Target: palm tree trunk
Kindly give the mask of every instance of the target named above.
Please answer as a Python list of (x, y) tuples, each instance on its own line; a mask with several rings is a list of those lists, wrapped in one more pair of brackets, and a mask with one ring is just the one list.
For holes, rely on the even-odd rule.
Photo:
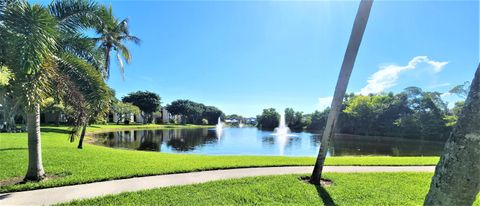
[(324, 164), (330, 142), (330, 140), (333, 136), (336, 122), (341, 111), (342, 104), (348, 84), (358, 51), (366, 26), (373, 1), (374, 0), (361, 0), (354, 23), (347, 48), (342, 65), (331, 106), (331, 108), (322, 138), (320, 147), (315, 166), (310, 179), (310, 183), (315, 184), (320, 184), (321, 177)]
[(83, 147), (83, 142), (85, 135), (87, 126), (87, 122), (86, 124), (85, 122), (82, 128), (82, 131), (79, 139), (79, 143), (77, 148), (80, 149), (84, 148)]
[(45, 178), (45, 174), (42, 162), (41, 142), (40, 123), (40, 108), (39, 104), (34, 104), (32, 109), (28, 112), (27, 117), (28, 139), (28, 154), (29, 160), (27, 173), (24, 179), (25, 180), (39, 181)]
[(462, 111), (455, 127), (446, 143), (443, 153), (437, 166), (424, 205), (472, 205), (476, 197), (480, 190), (480, 64), (479, 64), (470, 88), (470, 91)]
[(109, 52), (110, 54), (111, 47), (107, 46), (105, 48), (105, 69), (106, 79), (110, 78), (109, 77), (110, 71), (109, 67), (110, 65), (110, 57)]

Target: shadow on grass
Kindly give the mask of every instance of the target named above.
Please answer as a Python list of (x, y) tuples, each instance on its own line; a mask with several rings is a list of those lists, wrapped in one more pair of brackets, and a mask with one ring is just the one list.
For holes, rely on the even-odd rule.
[(329, 206), (337, 206), (329, 194), (325, 189), (325, 188), (320, 185), (315, 185), (317, 192), (319, 196), (322, 200), (324, 204), (324, 205)]
[(72, 132), (68, 129), (64, 129), (50, 128), (41, 128), (41, 132), (47, 132), (58, 133), (69, 134)]
[(1, 149), (0, 150), (0, 151), (4, 151), (17, 150), (26, 150), (29, 148), (3, 148)]
[(327, 187), (332, 185), (333, 183), (333, 181), (332, 180), (324, 179), (322, 178), (319, 184), (314, 184), (310, 183), (310, 176), (303, 176), (298, 179), (300, 180), (306, 184), (312, 185), (316, 188), (318, 195), (321, 199), (324, 204), (324, 205), (329, 206), (337, 206), (337, 205), (333, 200), (328, 192), (328, 191), (325, 190), (324, 186)]

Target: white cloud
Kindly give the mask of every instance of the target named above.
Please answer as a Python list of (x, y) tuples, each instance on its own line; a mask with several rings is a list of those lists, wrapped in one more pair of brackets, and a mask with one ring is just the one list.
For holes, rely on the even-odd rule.
[(319, 100), (317, 109), (320, 111), (322, 111), (328, 107), (332, 106), (331, 105), (332, 99), (333, 101), (333, 96), (329, 96), (327, 97), (321, 97), (317, 100)]
[(360, 90), (359, 94), (366, 95), (372, 93), (378, 93), (383, 91), (396, 85), (400, 74), (405, 71), (414, 70), (417, 68), (417, 64), (421, 63), (425, 63), (431, 66), (431, 67), (435, 73), (442, 71), (445, 66), (449, 62), (440, 62), (431, 60), (426, 56), (416, 56), (409, 61), (407, 65), (403, 66), (392, 64), (380, 67), (380, 70), (372, 74), (367, 82), (368, 83), (365, 87)]
[(439, 62), (431, 60), (426, 62), (432, 66), (435, 73), (441, 72), (445, 66), (446, 64), (447, 66), (448, 62)]

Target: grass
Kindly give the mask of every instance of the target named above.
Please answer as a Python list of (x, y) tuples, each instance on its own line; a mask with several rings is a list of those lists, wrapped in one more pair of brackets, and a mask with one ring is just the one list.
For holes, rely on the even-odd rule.
[[(290, 175), (257, 177), (218, 181), (193, 185), (172, 187), (126, 193), (67, 203), (62, 205), (350, 205), (422, 205), (433, 173), (327, 173), (325, 177), (334, 181), (333, 185), (324, 188), (305, 183), (299, 180), (300, 175)], [(480, 199), (477, 195), (477, 200), (474, 205), (480, 205)]]
[[(174, 173), (229, 168), (247, 167), (274, 166), (313, 165), (315, 160), (311, 157), (284, 157), (262, 156), (215, 156), (184, 154), (174, 154), (116, 149), (88, 144), (84, 145), (84, 150), (76, 149), (76, 143), (69, 143), (66, 127), (44, 127), (42, 131), (43, 164), (48, 175), (56, 177), (45, 181), (22, 184), (0, 186), (0, 192), (18, 191), (77, 184), (139, 176)], [(26, 133), (0, 133), (0, 181), (10, 181), (16, 179), (20, 180), (26, 172), (28, 156)], [(407, 157), (364, 156), (360, 157), (331, 157), (326, 159), (326, 165), (435, 165), (438, 161), (439, 157)], [(96, 132), (106, 130), (112, 130), (120, 128), (145, 128), (145, 125), (120, 126), (116, 125), (104, 125), (88, 128), (87, 132)], [(150, 129), (159, 128), (167, 128), (167, 126), (147, 125)], [(191, 124), (185, 127), (196, 127)], [(179, 128), (183, 126), (173, 126)]]

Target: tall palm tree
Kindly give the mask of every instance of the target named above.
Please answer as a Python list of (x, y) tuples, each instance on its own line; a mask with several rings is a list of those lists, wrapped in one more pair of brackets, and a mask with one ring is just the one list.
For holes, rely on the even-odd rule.
[(354, 23), (351, 34), (338, 79), (333, 98), (325, 129), (322, 138), (318, 156), (310, 179), (310, 183), (315, 184), (320, 184), (324, 163), (330, 143), (330, 139), (333, 135), (336, 122), (338, 118), (349, 80), (355, 61), (357, 54), (368, 20), (373, 0), (361, 0)]
[(121, 20), (114, 17), (112, 12), (112, 8), (110, 6), (108, 9), (104, 7), (100, 12), (101, 19), (97, 22), (96, 29), (97, 34), (99, 34), (99, 37), (93, 39), (99, 43), (104, 53), (105, 59), (104, 68), (102, 71), (106, 79), (108, 79), (110, 74), (110, 54), (113, 49), (116, 53), (116, 57), (119, 64), (122, 78), (124, 73), (124, 66), (122, 56), (126, 63), (130, 63), (131, 59), (130, 51), (125, 44), (128, 40), (136, 44), (140, 44), (140, 39), (137, 37), (130, 34), (128, 27), (128, 19)]
[[(7, 0), (0, 5), (0, 29), (2, 50), (0, 50), (0, 66), (6, 66), (11, 70), (15, 78), (11, 81), (10, 88), (16, 94), (16, 100), (24, 103), (27, 116), (29, 164), (25, 180), (40, 180), (44, 178), (45, 174), (42, 163), (41, 150), (40, 121), (40, 106), (47, 97), (55, 96), (61, 98), (69, 105), (73, 106), (81, 120), (85, 119), (89, 104), (94, 106), (95, 93), (103, 93), (109, 91), (100, 74), (94, 66), (96, 61), (92, 58), (95, 52), (79, 45), (88, 46), (78, 31), (89, 26), (98, 10), (96, 4), (83, 0), (63, 0), (55, 1), (47, 8), (37, 4), (31, 5), (23, 0)], [(90, 47), (95, 48), (94, 43), (90, 42)]]
[(15, 80), (12, 84), (13, 89), (17, 95), (18, 100), (25, 102), (26, 106), (27, 119), (29, 162), (25, 180), (40, 180), (44, 178), (45, 174), (42, 163), (41, 148), (40, 125), (40, 104), (43, 98), (49, 96), (52, 88), (48, 80), (56, 75), (52, 68), (54, 54), (57, 46), (58, 32), (56, 28), (57, 22), (49, 13), (47, 9), (39, 5), (30, 5), (29, 3), (21, 1), (22, 2), (10, 2), (6, 4), (0, 19), (2, 25), (3, 43), (9, 55), (8, 58), (4, 58), (2, 63), (12, 70), (15, 76)]

